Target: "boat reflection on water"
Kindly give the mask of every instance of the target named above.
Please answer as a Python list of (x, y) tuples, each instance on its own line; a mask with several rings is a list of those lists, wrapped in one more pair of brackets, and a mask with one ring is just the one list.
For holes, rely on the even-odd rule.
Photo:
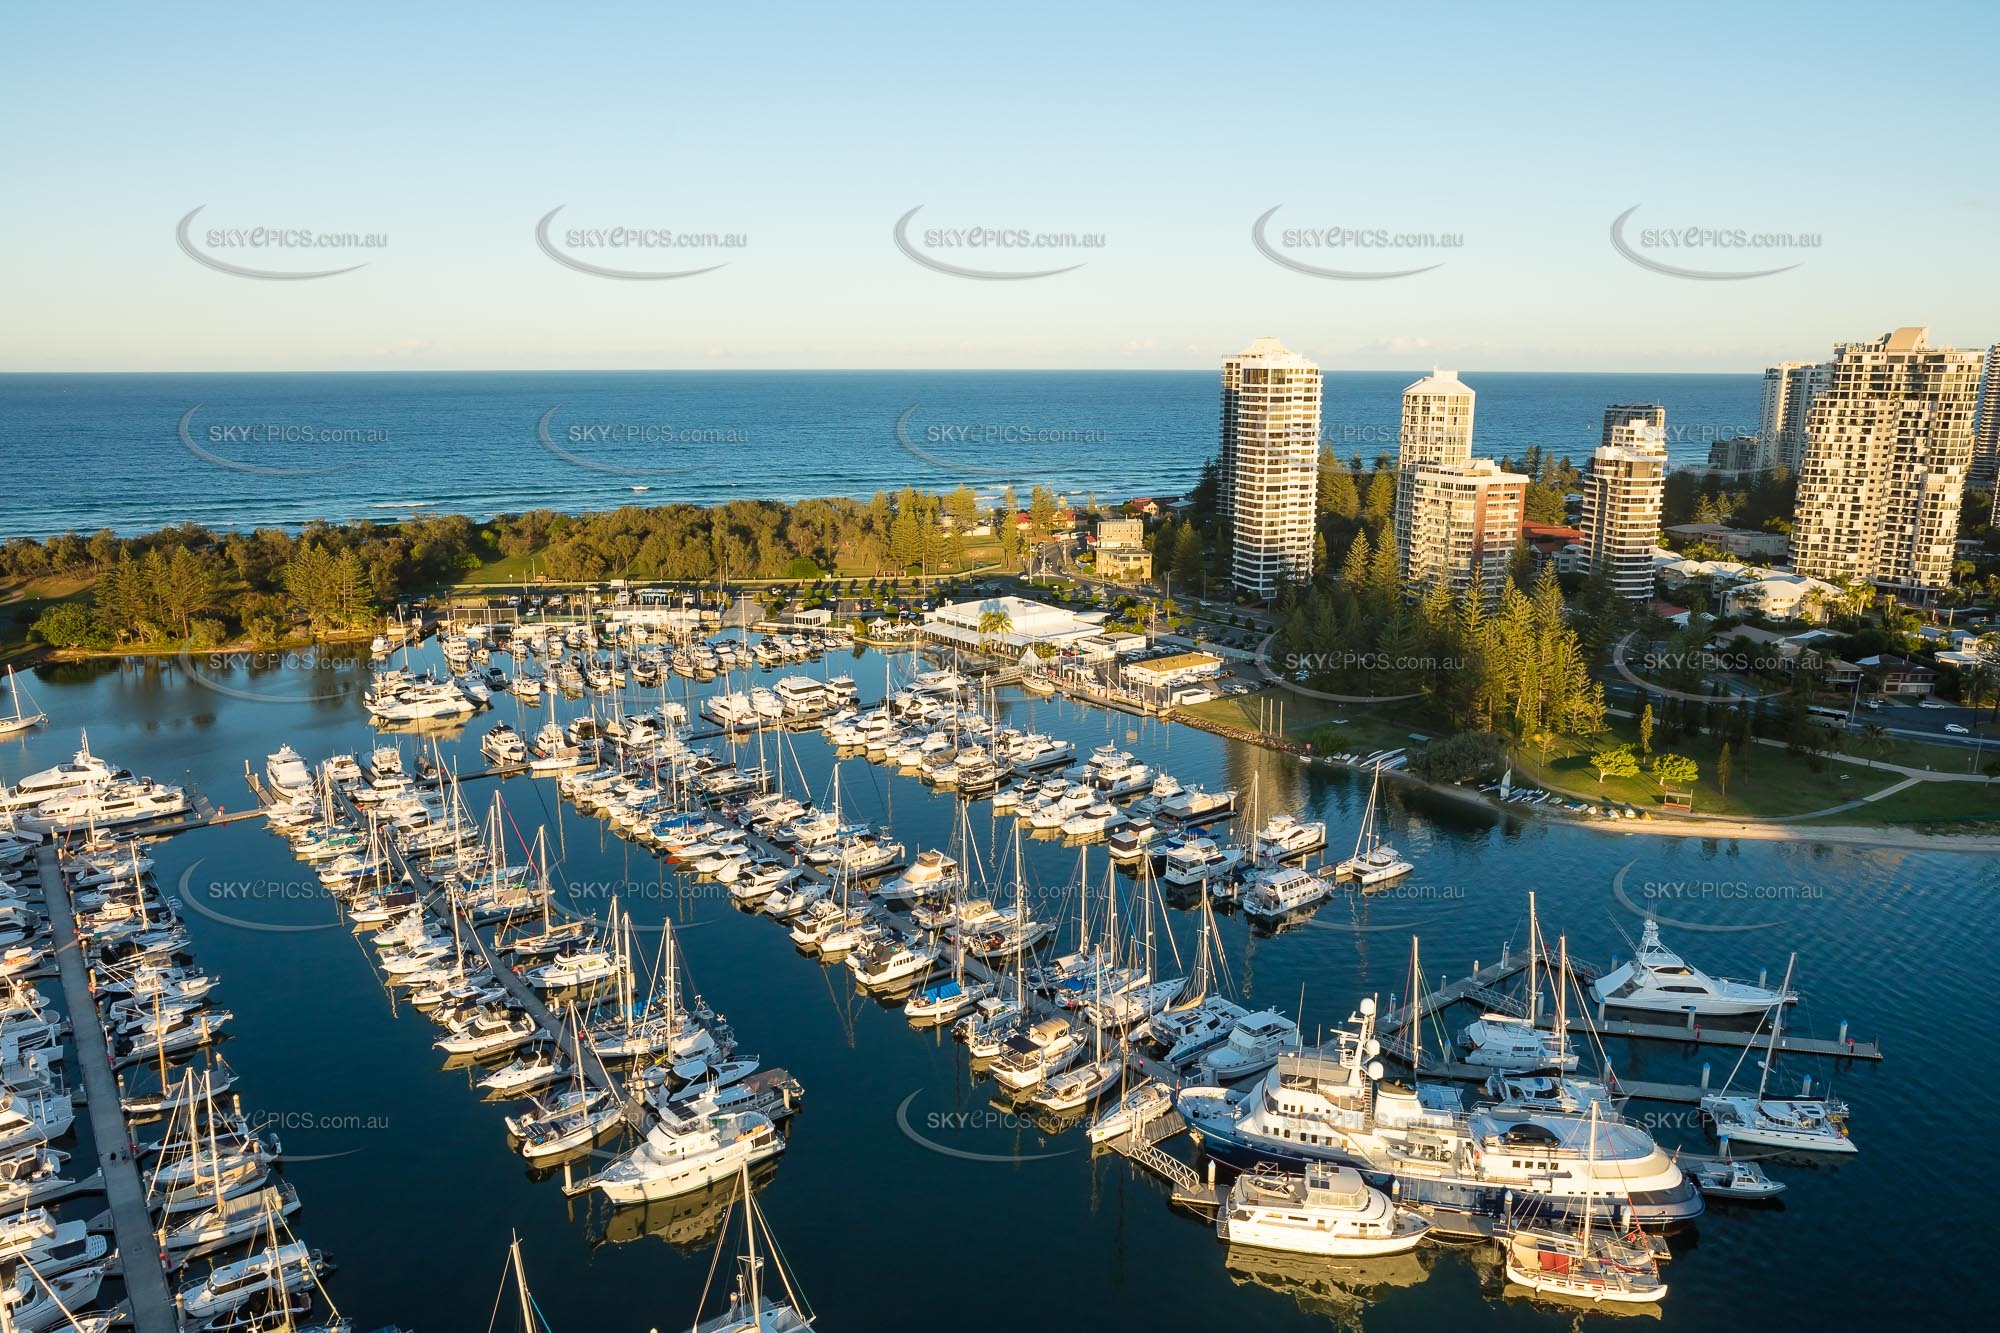
[(1231, 1244), (1226, 1247), (1225, 1266), (1231, 1280), (1239, 1285), (1256, 1285), (1290, 1296), (1305, 1313), (1331, 1319), (1342, 1328), (1359, 1328), (1365, 1309), (1396, 1289), (1419, 1285), (1428, 1277), (1437, 1252), (1426, 1248), (1391, 1256), (1346, 1260), (1296, 1255)]
[[(592, 1245), (620, 1245), (653, 1236), (684, 1252), (700, 1252), (712, 1247), (728, 1216), (739, 1189), (739, 1179), (733, 1175), (693, 1193), (644, 1205), (613, 1209), (606, 1206), (593, 1207), (585, 1218)], [(753, 1194), (766, 1188), (776, 1176), (780, 1162), (774, 1157), (752, 1168), (750, 1175)]]

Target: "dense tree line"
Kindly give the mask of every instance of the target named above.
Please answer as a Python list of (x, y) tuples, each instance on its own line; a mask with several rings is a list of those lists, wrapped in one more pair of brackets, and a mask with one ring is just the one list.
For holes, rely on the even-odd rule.
[[(691, 582), (730, 578), (811, 578), (836, 568), (889, 576), (954, 572), (966, 564), (969, 531), (989, 522), (998, 536), (1002, 564), (1017, 564), (1022, 552), (1014, 490), (1008, 487), (998, 510), (984, 511), (970, 487), (940, 495), (909, 489), (869, 500), (735, 501), (713, 507), (673, 504), (575, 516), (544, 509), (499, 517), (486, 525), (458, 515), (428, 515), (393, 524), (312, 522), (295, 534), (275, 527), (217, 533), (190, 523), (128, 538), (106, 531), (0, 542), (0, 579), (69, 578), (89, 585), (87, 599), (59, 602), (36, 621), (38, 637), (55, 646), (95, 648), (228, 639), (240, 634), (264, 641), (366, 628), (394, 603), (454, 582), (473, 569), (504, 558), (519, 558), (527, 572), (566, 582), (616, 577)], [(1026, 508), (1031, 536), (1045, 536), (1057, 526), (1057, 497), (1037, 485)]]

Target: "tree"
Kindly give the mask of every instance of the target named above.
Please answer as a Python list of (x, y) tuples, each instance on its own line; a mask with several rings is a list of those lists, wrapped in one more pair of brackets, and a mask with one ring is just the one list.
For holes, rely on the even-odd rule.
[(1629, 778), (1637, 776), (1640, 771), (1639, 761), (1630, 744), (1606, 745), (1592, 752), (1590, 764), (1597, 773), (1600, 786), (1607, 777)]
[(1640, 748), (1641, 754), (1650, 754), (1655, 724), (1654, 708), (1649, 701), (1643, 708), (1638, 724)]
[(1651, 775), (1664, 793), (1670, 785), (1685, 787), (1695, 782), (1698, 777), (1698, 766), (1695, 760), (1687, 756), (1669, 753), (1662, 753), (1654, 758), (1651, 765)]
[(1717, 756), (1715, 779), (1719, 790), (1726, 795), (1729, 782), (1733, 767), (1732, 745), (1726, 740), (1721, 746)]
[(1011, 616), (1005, 609), (992, 609), (981, 613), (977, 622), (982, 648), (991, 650), (993, 640), (1002, 637), (1012, 630)]

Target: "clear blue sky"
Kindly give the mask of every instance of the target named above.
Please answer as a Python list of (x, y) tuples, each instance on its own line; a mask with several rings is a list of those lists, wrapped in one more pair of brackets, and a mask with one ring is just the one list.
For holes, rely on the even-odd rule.
[[(15, 6), (5, 22), (0, 370), (925, 367), (1204, 367), (1266, 332), (1336, 368), (1747, 370), (1916, 322), (1957, 346), (2000, 340), (1992, 59), (2000, 6), (1945, 2), (1908, 17), (1880, 4), (1577, 5), (383, 5)], [(199, 205), (195, 229), (265, 225), (388, 234), (363, 270), (311, 282), (249, 281), (215, 272), (181, 253), (174, 226)], [(1712, 250), (1659, 257), (1720, 270), (1802, 261), (1794, 272), (1743, 282), (1693, 282), (1641, 269), (1610, 246), (1611, 219), (1638, 204), (1631, 224), (1818, 233), (1820, 249), (1775, 256)], [(561, 204), (561, 229), (626, 223), (745, 237), (735, 252), (573, 253), (615, 267), (727, 267), (677, 282), (608, 281), (571, 271), (537, 249), (535, 222)], [(1035, 281), (977, 283), (932, 272), (898, 252), (891, 227), (920, 204), (914, 228), (973, 226), (1104, 234), (1101, 252), (1051, 256), (927, 249), (946, 263), (1083, 269)], [(1361, 267), (1445, 266), (1397, 281), (1335, 281), (1288, 272), (1250, 244), (1256, 216), (1282, 204), (1266, 238), (1297, 225), (1461, 234), (1464, 247), (1444, 254), (1287, 249), (1303, 262)], [(249, 266), (331, 267), (316, 255), (215, 252)]]

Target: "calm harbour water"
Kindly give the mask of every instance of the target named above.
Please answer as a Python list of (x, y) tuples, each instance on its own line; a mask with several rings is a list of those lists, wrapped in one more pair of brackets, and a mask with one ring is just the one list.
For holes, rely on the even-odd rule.
[[(1793, 1060), (1850, 1101), (1860, 1154), (1836, 1164), (1773, 1166), (1791, 1186), (1779, 1210), (1714, 1209), (1675, 1244), (1663, 1321), (1670, 1327), (1841, 1325), (1864, 1308), (1879, 1327), (1964, 1322), (1986, 1304), (1969, 1284), (1909, 1281), (1862, 1260), (1952, 1254), (1951, 1235), (1983, 1196), (1974, 1148), (1994, 1117), (1950, 1108), (1968, 1093), (1964, 1056), (1985, 1024), (1982, 983), (2000, 940), (1989, 905), (1999, 873), (1990, 857), (1615, 836), (1496, 817), (1395, 787), (1386, 798), (1391, 836), (1419, 865), (1407, 892), (1363, 902), (1342, 895), (1280, 937), (1252, 939), (1240, 917), (1221, 924), (1236, 986), (1260, 1003), (1303, 1006), (1306, 1032), (1345, 1020), (1359, 995), (1403, 992), (1413, 931), (1433, 983), (1523, 942), (1527, 891), (1538, 891), (1545, 928), (1590, 960), (1628, 951), (1639, 925), (1611, 885), (1684, 884), (1667, 916), (1724, 931), (1668, 930), (1668, 939), (1713, 973), (1753, 977), (1799, 950), (1800, 1031), (1885, 1038), (1887, 1061), (1853, 1069)], [(992, 1085), (970, 1080), (963, 1046), (853, 993), (845, 970), (801, 958), (781, 929), (685, 884), (649, 856), (560, 805), (550, 781), (468, 784), (468, 804), (484, 813), (497, 789), (524, 835), (546, 825), (577, 900), (620, 883), (642, 923), (674, 914), (695, 986), (733, 1022), (744, 1050), (796, 1073), (808, 1095), (762, 1205), (825, 1329), (1015, 1326), (1061, 1310), (1065, 1322), (1136, 1328), (1325, 1328), (1330, 1319), (1390, 1328), (1559, 1327), (1573, 1316), (1498, 1297), (1486, 1251), (1427, 1248), (1416, 1262), (1363, 1271), (1372, 1288), (1346, 1290), (1337, 1270), (1267, 1262), (1259, 1279), (1230, 1271), (1212, 1229), (1169, 1208), (1162, 1186), (1111, 1156), (1092, 1156), (1079, 1130), (1055, 1137), (991, 1115)], [(707, 1275), (718, 1199), (617, 1216), (564, 1200), (556, 1181), (532, 1179), (464, 1072), (441, 1072), (429, 1021), (391, 1008), (364, 952), (280, 840), (254, 821), (177, 836), (156, 850), (163, 888), (210, 903), (212, 882), (298, 886), (228, 907), (254, 922), (312, 928), (272, 934), (189, 914), (196, 952), (237, 1018), (225, 1048), (249, 1111), (280, 1129), (304, 1205), (295, 1229), (341, 1261), (333, 1292), (363, 1329), (391, 1320), (425, 1331), (483, 1327), (512, 1230), (520, 1231), (537, 1300), (555, 1328), (686, 1328)], [(242, 768), (288, 741), (312, 759), (371, 746), (355, 663), (258, 674), (203, 666), (201, 678), (280, 700), (226, 696), (172, 661), (43, 670), (29, 684), (53, 725), (0, 746), (0, 778), (65, 759), (86, 726), (93, 750), (164, 780), (189, 780), (226, 809), (247, 802)], [(1335, 849), (1352, 839), (1367, 791), (1361, 781), (1197, 732), (1062, 703), (1014, 698), (1003, 710), (1087, 746), (1113, 739), (1187, 781), (1259, 787), (1263, 803), (1326, 817)], [(954, 802), (860, 760), (841, 763), (845, 809), (891, 822), (910, 847), (946, 845)], [(1611, 1044), (1618, 1070), (1633, 1077), (1694, 1082), (1702, 1059), (1676, 1046)], [(1666, 1145), (1707, 1146), (1686, 1108), (1634, 1104)], [(506, 696), (443, 743), (446, 756), (476, 771), (478, 736), (517, 707)], [(1032, 879), (1057, 885), (1074, 873), (1075, 850), (1029, 842)], [(798, 763), (824, 799), (832, 754), (815, 733), (794, 738)], [(908, 1122), (947, 1148), (1022, 1159), (977, 1162), (926, 1150), (898, 1129), (897, 1110), (910, 1096)], [(849, 670), (872, 698), (884, 675), (880, 657), (865, 653), (810, 670)], [(996, 820), (978, 803), (973, 826), (990, 857)], [(1192, 918), (1173, 919), (1184, 948)], [(1711, 1053), (1719, 1083), (1730, 1057)]]
[[(1217, 445), (1218, 391), (1215, 372), (643, 372), (0, 375), (0, 451), (23, 481), (0, 508), (0, 538), (106, 527), (128, 533), (186, 521), (222, 528), (442, 513), (487, 517), (538, 505), (576, 513), (631, 503), (858, 496), (910, 485), (945, 490), (962, 482), (991, 497), (1008, 485), (1048, 484), (1072, 500), (1186, 492)], [(1516, 457), (1531, 444), (1582, 461), (1597, 444), (1605, 405), (1655, 401), (1667, 406), (1671, 456), (1676, 464), (1705, 462), (1710, 441), (1754, 430), (1761, 381), (1758, 375), (1463, 373), (1477, 397), (1476, 452)], [(1422, 371), (1327, 373), (1322, 438), (1342, 457), (1394, 452), (1401, 390)]]

